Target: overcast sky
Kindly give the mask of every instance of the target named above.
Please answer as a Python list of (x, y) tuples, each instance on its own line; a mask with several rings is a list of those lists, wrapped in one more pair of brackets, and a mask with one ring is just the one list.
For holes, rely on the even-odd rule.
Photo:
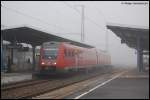
[(114, 33), (109, 30), (106, 29), (106, 23), (109, 22), (109, 23), (124, 24), (132, 26), (144, 27), (148, 27), (149, 29), (149, 2), (147, 1), (91, 1), (37, 1), (1, 1), (1, 3), (3, 7), (1, 7), (1, 24), (10, 27), (15, 27), (25, 25), (33, 27), (37, 29), (41, 30), (63, 37), (71, 39), (76, 41), (80, 41), (81, 37), (80, 38), (81, 28), (81, 9), (80, 5), (84, 5), (85, 7), (85, 43), (92, 45), (102, 50), (105, 50), (106, 38), (106, 33), (108, 33), (108, 49), (111, 55), (113, 65), (114, 64), (118, 64), (134, 66), (136, 65), (136, 57), (135, 50), (130, 48), (125, 44), (121, 44), (120, 38), (115, 35)]

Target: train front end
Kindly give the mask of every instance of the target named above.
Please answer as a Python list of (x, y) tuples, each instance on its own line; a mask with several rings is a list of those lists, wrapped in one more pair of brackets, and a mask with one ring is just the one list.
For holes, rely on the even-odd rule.
[(53, 42), (46, 42), (45, 44), (44, 42), (41, 48), (40, 55), (39, 67), (40, 71), (45, 73), (48, 72), (52, 72), (56, 71), (57, 62), (58, 50), (58, 45), (60, 44)]

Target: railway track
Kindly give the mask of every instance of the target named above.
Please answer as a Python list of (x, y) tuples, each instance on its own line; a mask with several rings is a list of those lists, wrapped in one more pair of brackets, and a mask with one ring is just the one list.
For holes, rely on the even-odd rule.
[(30, 80), (21, 82), (15, 84), (15, 83), (8, 85), (4, 85), (1, 87), (1, 91), (6, 91), (14, 89), (23, 87), (31, 85), (38, 84), (49, 81), (47, 80), (38, 80), (32, 79), (34, 80)]
[[(51, 80), (37, 80), (25, 83), (23, 83), (19, 85), (9, 86), (1, 88), (1, 98), (4, 99), (8, 99), (12, 98), (14, 99), (29, 98), (51, 91), (64, 87), (68, 85), (69, 85), (79, 82), (86, 80), (90, 78), (92, 78), (99, 75), (106, 74), (108, 74), (107, 72), (105, 73), (105, 72), (95, 71), (97, 72), (93, 73), (92, 72), (87, 75), (88, 74), (81, 74), (80, 72), (80, 74), (69, 77), (65, 78), (59, 78)], [(117, 71), (112, 70), (114, 71), (109, 71), (108, 70), (109, 74), (114, 73)]]

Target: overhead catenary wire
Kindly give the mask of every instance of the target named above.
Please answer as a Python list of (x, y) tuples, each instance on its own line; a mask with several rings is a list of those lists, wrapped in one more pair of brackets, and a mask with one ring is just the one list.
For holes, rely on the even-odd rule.
[[(106, 42), (105, 47), (105, 51), (109, 52), (109, 36), (107, 28), (105, 28), (106, 32), (105, 41)], [(106, 18), (102, 12), (98, 9), (96, 7), (96, 11), (97, 10), (99, 14), (103, 15), (103, 16), (105, 23), (105, 27), (107, 25), (106, 22)]]
[[(93, 21), (92, 19), (87, 16), (85, 16), (85, 20), (87, 20), (94, 24), (99, 28), (103, 30), (102, 26)], [(63, 1), (64, 4), (69, 7), (75, 10), (76, 11), (80, 14), (82, 13), (76, 8), (69, 4), (65, 1)]]
[[(1, 4), (1, 7), (3, 7), (14, 12), (18, 14), (20, 14), (29, 18), (31, 18), (40, 22), (41, 22), (50, 26), (52, 26), (60, 30), (65, 30), (66, 31), (65, 29), (62, 28), (63, 28), (53, 24), (53, 25), (48, 23), (38, 18), (32, 16), (21, 12), (13, 8), (7, 7), (4, 4)], [(96, 25), (98, 28), (104, 29), (101, 26), (92, 20), (93, 20), (86, 16), (85, 17), (85, 19)], [(65, 2), (65, 1), (63, 1), (65, 5), (66, 4), (67, 6), (75, 10), (75, 11), (77, 11), (78, 13), (81, 14), (81, 12), (79, 10), (74, 7), (73, 6)], [(67, 32), (67, 33), (65, 33), (66, 35), (67, 33), (72, 33), (72, 32)], [(58, 34), (57, 32), (56, 34)], [(55, 32), (52, 32), (55, 33)], [(64, 33), (63, 34), (64, 34)]]
[(15, 9), (8, 7), (5, 6), (1, 4), (1, 7), (5, 8), (18, 14), (25, 16), (29, 18), (31, 18), (38, 21), (48, 25), (56, 28), (60, 30), (64, 30), (67, 31), (61, 27), (58, 26), (53, 24), (53, 25), (46, 22), (40, 19), (27, 14), (21, 12)]
[[(105, 51), (109, 52), (109, 38), (108, 40), (109, 36), (107, 26), (105, 29), (106, 33), (105, 38)], [(102, 12), (98, 9), (99, 8), (93, 7), (97, 10), (98, 14), (102, 15), (105, 23), (105, 27), (107, 24), (106, 25), (107, 20), (106, 22), (106, 18), (103, 13), (104, 12)]]
[[(2, 4), (1, 3), (1, 7), (3, 7), (14, 12), (18, 14), (20, 14), (29, 18), (31, 18), (35, 20), (39, 21), (46, 24), (50, 26), (52, 26), (58, 29), (58, 28), (62, 30), (65, 30), (66, 32), (66, 30), (56, 25), (53, 25), (46, 22), (40, 19), (27, 14), (25, 14), (21, 12), (11, 8), (7, 7)], [(72, 32), (62, 33), (63, 32), (58, 33), (54, 32), (50, 32), (56, 34), (57, 34), (61, 35), (59, 34), (63, 34), (76, 35), (80, 35), (78, 34), (80, 33), (76, 34)]]
[[(104, 28), (95, 22), (93, 20), (86, 16), (85, 19), (89, 21), (95, 25), (99, 28), (102, 28), (100, 29), (104, 30)], [(106, 34), (105, 39), (106, 41), (105, 46), (105, 50), (108, 51), (108, 32), (106, 26), (105, 28)], [(80, 14), (81, 14), (81, 12), (71, 5), (64, 1), (63, 3), (67, 6), (73, 9)], [(100, 10), (96, 8), (96, 9), (99, 15), (101, 13), (103, 15), (105, 23), (105, 27), (106, 25), (106, 19), (103, 13), (101, 12), (100, 11)]]

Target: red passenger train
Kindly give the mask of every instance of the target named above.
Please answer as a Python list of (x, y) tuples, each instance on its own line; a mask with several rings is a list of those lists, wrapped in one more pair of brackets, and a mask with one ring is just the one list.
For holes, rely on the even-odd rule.
[(106, 52), (101, 51), (97, 50), (94, 48), (85, 48), (73, 45), (69, 43), (63, 42), (46, 42), (42, 44), (40, 51), (39, 67), (40, 71), (49, 71), (66, 70), (75, 70), (84, 68), (84, 69), (92, 67), (104, 66), (105, 65), (110, 65), (111, 62), (110, 57)]

